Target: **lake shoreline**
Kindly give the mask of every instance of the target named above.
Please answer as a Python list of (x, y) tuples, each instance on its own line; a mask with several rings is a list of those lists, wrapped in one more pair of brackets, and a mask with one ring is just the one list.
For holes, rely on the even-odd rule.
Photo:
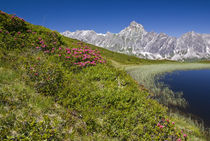
[[(155, 99), (160, 103), (166, 105), (164, 106), (170, 107), (170, 104), (174, 104), (174, 108), (175, 107), (183, 106), (186, 101), (184, 100), (186, 99), (180, 98), (175, 100), (175, 93), (169, 88), (162, 83), (159, 83), (159, 81), (165, 74), (174, 72), (175, 71), (199, 70), (206, 69), (210, 69), (210, 64), (204, 63), (172, 63), (168, 64), (152, 64), (148, 65), (128, 66), (124, 67), (124, 68), (139, 84), (144, 86), (145, 88), (149, 90), (152, 96), (151, 97)], [(203, 123), (201, 122), (199, 118), (194, 118), (194, 116), (192, 115), (186, 114), (182, 114), (185, 112), (178, 110), (179, 112), (177, 113), (168, 113), (173, 115), (174, 117), (174, 114), (178, 114), (175, 116), (182, 116), (181, 120), (189, 120), (189, 121), (193, 126), (198, 127), (201, 131), (207, 133), (205, 134), (209, 134), (209, 127), (205, 128)], [(164, 87), (163, 91), (162, 89), (161, 91), (160, 87)], [(181, 93), (180, 96), (182, 95)]]
[(195, 116), (195, 119), (201, 120), (199, 118), (203, 119), (205, 127), (210, 127), (210, 121), (209, 119), (210, 115), (210, 110), (206, 107), (210, 107), (209, 100), (210, 98), (209, 93), (210, 89), (208, 84), (210, 83), (210, 69), (202, 69), (200, 70), (180, 70), (169, 73), (164, 74), (158, 81), (165, 84), (167, 86), (174, 92), (181, 92), (184, 94), (183, 96), (189, 104), (186, 108), (182, 109), (181, 110), (187, 113), (190, 113)]

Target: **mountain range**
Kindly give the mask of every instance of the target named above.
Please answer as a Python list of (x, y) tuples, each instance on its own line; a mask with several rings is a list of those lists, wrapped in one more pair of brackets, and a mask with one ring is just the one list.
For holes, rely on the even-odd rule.
[(134, 21), (132, 21), (129, 26), (122, 30), (118, 33), (112, 33), (108, 32), (105, 34), (97, 33), (92, 30), (78, 30), (74, 32), (67, 31), (60, 33), (63, 35), (71, 38), (80, 40), (94, 45), (108, 49), (114, 51), (131, 55), (134, 55), (141, 58), (152, 59), (165, 59), (174, 60), (197, 59), (206, 59), (210, 58), (210, 34), (200, 34), (193, 31), (192, 32), (188, 32), (184, 34), (178, 38), (170, 36), (164, 33), (147, 32), (142, 25)]

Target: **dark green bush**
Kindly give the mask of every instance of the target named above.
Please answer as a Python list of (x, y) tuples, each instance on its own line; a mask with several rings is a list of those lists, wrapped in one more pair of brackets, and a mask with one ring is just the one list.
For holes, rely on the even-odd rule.
[(27, 26), (25, 21), (23, 20), (25, 19), (20, 18), (15, 15), (10, 15), (1, 11), (0, 12), (0, 21), (5, 30), (7, 30), (9, 32), (25, 32), (27, 30)]
[(13, 15), (10, 15), (1, 11), (0, 12), (0, 36), (1, 40), (0, 43), (2, 47), (6, 47), (8, 49), (23, 49), (27, 47), (28, 48), (38, 48), (42, 50), (50, 50), (53, 48), (57, 48), (61, 45), (63, 44), (62, 38), (61, 35), (60, 36), (58, 32), (52, 32), (49, 30), (40, 26), (32, 26), (28, 23), (23, 20), (23, 19)]

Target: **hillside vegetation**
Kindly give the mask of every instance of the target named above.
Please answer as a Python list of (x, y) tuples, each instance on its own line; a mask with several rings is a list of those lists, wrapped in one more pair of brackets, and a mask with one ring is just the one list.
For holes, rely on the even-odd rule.
[(116, 68), (112, 65), (112, 61), (122, 64), (133, 64), (150, 63), (154, 61), (143, 60), (135, 57), (112, 52), (107, 50), (83, 43), (79, 41), (62, 37), (59, 33), (40, 26), (33, 25), (14, 15), (10, 15), (0, 10), (0, 111), (0, 140), (187, 140), (192, 136), (201, 136), (200, 132), (195, 133), (178, 126), (167, 117), (167, 108), (161, 105), (156, 101), (149, 98), (149, 93), (139, 87), (137, 83), (124, 71)]

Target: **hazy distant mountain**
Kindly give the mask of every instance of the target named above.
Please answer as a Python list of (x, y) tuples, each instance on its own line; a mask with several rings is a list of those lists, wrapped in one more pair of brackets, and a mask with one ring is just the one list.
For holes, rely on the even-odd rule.
[(108, 32), (105, 34), (99, 34), (92, 30), (84, 30), (73, 32), (67, 31), (60, 34), (64, 35), (64, 36), (76, 39), (98, 46), (114, 51), (123, 53), (130, 54), (143, 58), (154, 59), (166, 59), (177, 60), (197, 58), (201, 59), (202, 58), (210, 58), (210, 34), (201, 34), (193, 32), (189, 32), (183, 35), (179, 38), (169, 36), (164, 33), (157, 34), (159, 33), (145, 31), (143, 26), (133, 21), (130, 25), (118, 33), (112, 33)]

